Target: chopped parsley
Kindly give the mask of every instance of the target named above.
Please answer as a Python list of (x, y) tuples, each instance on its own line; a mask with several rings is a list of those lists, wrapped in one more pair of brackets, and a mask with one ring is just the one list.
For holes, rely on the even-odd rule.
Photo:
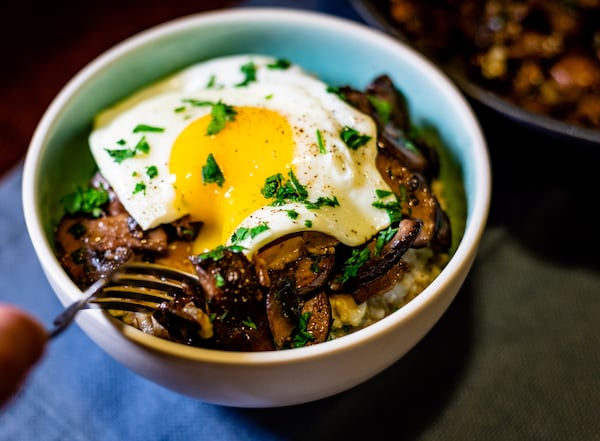
[[(120, 163), (124, 160), (133, 157), (139, 153), (146, 154), (150, 151), (150, 147), (147, 141), (145, 136), (142, 136), (134, 148), (122, 149), (104, 149), (109, 155), (116, 163)], [(121, 139), (118, 143), (120, 145), (124, 145)]]
[(215, 262), (223, 258), (226, 250), (238, 253), (243, 252), (244, 249), (245, 248), (237, 245), (227, 246), (221, 245), (211, 250), (197, 256), (200, 260), (204, 260), (209, 259), (215, 261)]
[(266, 178), (265, 183), (261, 191), (262, 195), (267, 199), (273, 199), (270, 206), (279, 206), (293, 202), (303, 203), (307, 209), (318, 209), (324, 206), (336, 207), (340, 205), (336, 196), (330, 197), (319, 197), (315, 202), (308, 200), (308, 193), (306, 189), (298, 180), (292, 170), (287, 173), (289, 178), (287, 181), (281, 173), (276, 174)]
[(374, 254), (379, 256), (383, 248), (394, 236), (397, 232), (399, 228), (394, 228), (390, 226), (385, 230), (380, 231), (376, 239)]
[(231, 242), (235, 244), (244, 240), (249, 237), (254, 238), (263, 232), (269, 230), (269, 226), (265, 223), (262, 223), (255, 227), (250, 228), (244, 227), (239, 227), (233, 234), (231, 238)]
[(133, 194), (136, 194), (142, 192), (145, 194), (146, 186), (147, 185), (143, 182), (137, 182), (135, 186), (133, 192)]
[(265, 179), (265, 183), (261, 191), (262, 195), (267, 199), (274, 199), (271, 205), (278, 206), (290, 202), (301, 202), (306, 200), (308, 196), (308, 193), (306, 189), (297, 179), (293, 171), (288, 171), (289, 180), (285, 180), (284, 176), (280, 173), (271, 176)]
[(134, 149), (137, 153), (138, 152), (146, 154), (150, 152), (150, 147), (147, 141), (145, 136), (141, 136), (143, 137), (139, 140)]
[(319, 148), (319, 152), (322, 154), (324, 154), (326, 153), (326, 149), (324, 143), (320, 129), (316, 129), (317, 144)]
[(257, 329), (257, 326), (254, 322), (250, 317), (246, 317), (248, 318), (242, 320), (242, 323), (248, 327), (252, 329)]
[(202, 181), (204, 185), (212, 183), (216, 183), (220, 188), (224, 184), (225, 180), (224, 176), (213, 155), (210, 152), (207, 158), (206, 164), (202, 166)]
[(344, 143), (351, 149), (356, 150), (367, 143), (372, 138), (369, 135), (361, 134), (356, 130), (348, 126), (344, 126), (341, 132), (340, 131), (340, 136)]
[(320, 268), (318, 263), (314, 261), (313, 261), (310, 266), (310, 270), (313, 274), (317, 274), (320, 272)]
[(218, 102), (196, 100), (192, 98), (186, 98), (181, 101), (194, 107), (200, 107), (211, 106), (211, 118), (212, 118), (207, 127), (206, 135), (208, 136), (215, 135), (223, 129), (228, 121), (234, 121), (235, 117), (237, 113), (233, 106), (226, 104), (219, 100)]
[(86, 188), (78, 187), (75, 191), (66, 195), (60, 200), (66, 213), (71, 214), (89, 214), (95, 217), (99, 217), (102, 213), (101, 207), (109, 201), (109, 192), (103, 188), (91, 187)]
[(236, 87), (242, 87), (247, 86), (251, 83), (256, 81), (256, 65), (250, 61), (240, 67), (241, 72), (245, 75), (245, 79), (240, 83), (236, 84)]
[(297, 331), (292, 337), (291, 346), (294, 348), (302, 347), (315, 339), (312, 333), (308, 332), (307, 329), (311, 314), (310, 312), (305, 312), (299, 316), (299, 321)]
[(308, 219), (304, 221), (304, 225), (308, 228), (312, 228), (313, 224), (311, 220)]
[[(392, 224), (393, 223), (402, 220), (401, 206), (400, 202), (395, 194), (391, 192), (386, 190), (382, 190), (378, 189), (376, 192), (377, 196), (381, 199), (372, 203), (373, 207), (386, 210)], [(381, 200), (390, 196), (394, 196), (394, 200), (388, 202)]]
[(389, 196), (393, 195), (393, 192), (389, 190), (376, 189), (376, 193), (377, 197), (382, 199)]
[(366, 248), (358, 249), (356, 248), (352, 250), (351, 256), (345, 261), (341, 278), (341, 282), (344, 283), (353, 278), (357, 276), (359, 269), (370, 259), (371, 255), (369, 249), (365, 247)]
[(216, 273), (215, 278), (215, 283), (218, 288), (222, 287), (225, 285), (225, 281), (223, 277), (220, 273)]
[(156, 178), (154, 177), (158, 176), (158, 170), (157, 166), (153, 165), (146, 167), (146, 175), (151, 179)]
[(375, 96), (371, 95), (367, 95), (368, 100), (375, 109), (380, 118), (381, 123), (384, 127), (389, 121), (392, 110), (392, 107), (390, 102), (379, 98)]
[(234, 120), (237, 113), (233, 107), (233, 106), (225, 104), (220, 101), (219, 102), (212, 104), (211, 115), (212, 118), (208, 125), (206, 134), (210, 136), (210, 135), (214, 135), (221, 131), (225, 126), (226, 122)]
[(293, 210), (287, 210), (287, 213), (288, 217), (294, 220), (298, 218), (299, 214), (297, 211)]
[(339, 98), (344, 101), (346, 101), (346, 97), (345, 96), (340, 89), (340, 88), (333, 86), (327, 86), (326, 91), (335, 95)]
[(354, 248), (349, 258), (345, 261), (340, 279), (341, 283), (345, 283), (351, 279), (357, 276), (358, 272), (371, 257), (373, 255), (375, 256), (380, 255), (383, 248), (394, 236), (397, 232), (399, 228), (390, 227), (385, 230), (380, 231), (376, 238), (375, 244), (375, 248), (372, 255), (371, 253), (368, 247), (363, 247), (362, 249)]
[(289, 60), (280, 58), (275, 61), (275, 62), (267, 64), (268, 69), (280, 69), (284, 70), (289, 68), (292, 64)]
[(336, 207), (340, 205), (338, 200), (336, 196), (331, 197), (324, 197), (320, 196), (315, 202), (308, 201), (304, 201), (305, 206), (309, 209), (318, 209), (324, 206)]
[(213, 75), (211, 75), (207, 84), (206, 83), (206, 88), (209, 89), (214, 88), (216, 84), (216, 77), (213, 73)]
[(194, 107), (198, 107), (213, 106), (215, 103), (211, 101), (203, 101), (191, 98), (186, 98), (181, 101)]
[(139, 124), (133, 129), (133, 133), (148, 132), (153, 132), (160, 133), (164, 132), (164, 128), (152, 126), (144, 124)]

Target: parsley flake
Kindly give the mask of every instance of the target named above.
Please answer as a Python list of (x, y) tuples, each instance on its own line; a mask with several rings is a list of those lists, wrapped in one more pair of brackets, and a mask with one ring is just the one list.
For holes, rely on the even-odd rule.
[(273, 199), (270, 206), (280, 206), (289, 203), (295, 202), (304, 204), (307, 209), (318, 209), (324, 206), (336, 207), (340, 205), (336, 196), (330, 197), (320, 197), (315, 201), (308, 200), (308, 192), (305, 187), (298, 180), (292, 170), (287, 173), (289, 178), (287, 181), (280, 172), (265, 179), (265, 183), (261, 191), (262, 195), (267, 199)]
[(235, 244), (240, 242), (248, 238), (254, 238), (263, 232), (269, 230), (268, 224), (262, 223), (255, 227), (250, 228), (244, 227), (239, 227), (233, 234), (231, 238), (231, 242)]
[(245, 79), (241, 82), (235, 85), (237, 87), (242, 87), (247, 86), (251, 83), (256, 81), (256, 65), (250, 61), (240, 67), (241, 72), (245, 75)]
[(225, 251), (230, 251), (238, 253), (242, 253), (245, 248), (237, 245), (227, 246), (220, 245), (215, 248), (202, 254), (198, 255), (198, 260), (205, 260), (209, 259), (214, 261), (218, 261), (224, 257)]
[(300, 315), (297, 330), (295, 334), (293, 335), (291, 343), (292, 347), (296, 348), (305, 346), (311, 341), (316, 340), (312, 333), (308, 332), (308, 324), (311, 316), (311, 312), (305, 312)]
[(146, 175), (151, 179), (156, 178), (154, 177), (158, 176), (158, 170), (157, 166), (153, 165), (146, 167)]
[(271, 204), (275, 206), (282, 205), (289, 202), (302, 202), (308, 197), (308, 193), (305, 187), (301, 185), (294, 173), (290, 170), (288, 173), (289, 180), (286, 180), (280, 172), (265, 179), (265, 184), (261, 190), (262, 195), (267, 199), (275, 199)]
[(209, 153), (207, 158), (206, 163), (202, 168), (202, 181), (204, 185), (211, 183), (216, 183), (220, 187), (222, 187), (225, 181), (225, 178), (212, 153)]
[(280, 69), (284, 70), (289, 68), (292, 64), (289, 60), (280, 58), (275, 61), (275, 62), (267, 64), (268, 69)]
[(248, 327), (252, 329), (257, 329), (257, 326), (254, 322), (250, 317), (246, 317), (248, 318), (242, 320), (242, 323)]
[(133, 129), (133, 133), (148, 132), (154, 132), (159, 133), (164, 132), (164, 128), (152, 126), (144, 124), (139, 124)]
[[(131, 158), (135, 156), (139, 153), (146, 154), (150, 152), (150, 147), (147, 141), (145, 135), (141, 138), (133, 149), (104, 149), (109, 155), (116, 163), (120, 163), (126, 159)], [(120, 140), (116, 143), (119, 145), (124, 145), (124, 140)]]
[[(401, 206), (400, 202), (395, 194), (389, 191), (377, 189), (376, 192), (377, 196), (381, 199), (372, 203), (373, 207), (386, 210), (391, 222), (392, 223), (400, 221), (402, 219)], [(394, 196), (394, 200), (390, 201), (381, 200), (391, 196)]]
[(385, 126), (389, 122), (392, 109), (391, 103), (389, 101), (383, 100), (375, 96), (371, 95), (367, 95), (368, 100), (375, 109), (376, 112), (379, 116), (382, 125)]
[(365, 145), (372, 138), (369, 135), (361, 134), (356, 130), (345, 125), (340, 133), (340, 136), (343, 141), (350, 149), (355, 150)]
[(213, 74), (212, 74), (209, 79), (209, 80), (206, 85), (206, 88), (209, 89), (214, 88), (216, 85), (216, 76)]
[(220, 101), (219, 102), (212, 104), (211, 115), (212, 118), (207, 127), (206, 135), (214, 135), (221, 131), (225, 126), (226, 122), (234, 120), (237, 113), (233, 107), (233, 106), (225, 104)]
[(340, 88), (333, 86), (327, 86), (326, 91), (335, 95), (343, 101), (346, 101), (346, 98)]
[(369, 249), (365, 247), (361, 249), (353, 249), (350, 257), (345, 261), (343, 269), (343, 273), (341, 277), (341, 282), (345, 283), (349, 280), (357, 276), (358, 272), (363, 265), (370, 259), (371, 255)]
[(142, 182), (138, 182), (135, 186), (133, 192), (133, 194), (136, 194), (142, 192), (145, 194), (146, 186), (146, 184)]
[(316, 131), (317, 143), (319, 150), (320, 153), (323, 154), (327, 153), (322, 136), (320, 129), (317, 129)]
[(399, 228), (394, 228), (390, 226), (385, 230), (381, 230), (377, 236), (375, 246), (374, 255), (380, 255), (383, 248), (394, 236), (397, 232)]
[(116, 163), (120, 163), (126, 159), (133, 157), (136, 153), (134, 149), (105, 149), (105, 150), (109, 155)]
[(89, 214), (95, 217), (99, 217), (102, 213), (102, 209), (101, 207), (109, 201), (109, 193), (104, 188), (90, 187), (86, 188), (78, 187), (75, 191), (64, 196), (60, 201), (64, 209), (67, 214)]
[(139, 152), (146, 154), (150, 152), (150, 147), (147, 141), (145, 136), (141, 136), (143, 137), (139, 140), (134, 149), (136, 153)]
[(219, 287), (219, 288), (224, 286), (225, 284), (225, 280), (221, 274), (220, 273), (216, 273), (215, 278), (216, 286)]
[(304, 201), (306, 208), (311, 209), (318, 209), (324, 206), (335, 207), (340, 206), (339, 202), (336, 196), (331, 197), (333, 198), (327, 197), (320, 197), (314, 202)]
[(394, 193), (390, 190), (376, 189), (376, 193), (377, 197), (382, 199), (383, 198), (390, 196)]

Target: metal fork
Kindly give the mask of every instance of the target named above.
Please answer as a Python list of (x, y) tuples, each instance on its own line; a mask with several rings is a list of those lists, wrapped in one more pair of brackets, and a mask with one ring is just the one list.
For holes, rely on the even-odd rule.
[(199, 286), (197, 277), (186, 272), (162, 265), (143, 262), (129, 262), (121, 265), (106, 276), (93, 283), (83, 294), (82, 298), (69, 305), (53, 322), (53, 327), (49, 332), (49, 339), (57, 336), (73, 322), (78, 312), (84, 309), (94, 307), (105, 309), (140, 312), (156, 310), (163, 302), (171, 301), (176, 295), (189, 293), (194, 289)]

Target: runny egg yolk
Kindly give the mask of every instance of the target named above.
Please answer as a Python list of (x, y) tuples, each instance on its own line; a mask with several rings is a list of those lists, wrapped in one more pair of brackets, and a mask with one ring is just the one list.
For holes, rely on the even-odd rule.
[[(241, 223), (249, 214), (269, 203), (260, 192), (267, 178), (279, 172), (286, 176), (291, 167), (294, 148), (292, 129), (287, 119), (276, 111), (255, 107), (236, 107), (234, 119), (226, 122), (224, 128), (214, 135), (207, 135), (207, 129), (212, 117), (208, 114), (196, 120), (186, 127), (176, 139), (170, 156), (170, 171), (175, 177), (174, 185), (182, 203), (182, 209), (188, 211), (193, 220), (204, 222), (193, 247), (193, 253), (201, 253), (225, 244)], [(216, 182), (203, 182), (202, 168), (207, 165), (208, 155), (212, 155), (224, 178), (221, 186)]]

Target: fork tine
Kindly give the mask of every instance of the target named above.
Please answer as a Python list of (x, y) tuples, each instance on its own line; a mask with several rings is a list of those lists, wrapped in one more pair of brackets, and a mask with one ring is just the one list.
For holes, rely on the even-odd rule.
[(70, 305), (60, 314), (53, 320), (53, 329), (49, 331), (49, 338), (52, 338), (58, 335), (72, 323), (76, 314), (88, 304), (107, 283), (109, 279), (99, 279), (88, 288), (80, 300), (76, 301)]
[(140, 283), (139, 286), (121, 285), (109, 285), (104, 287), (101, 292), (90, 301), (94, 303), (103, 302), (110, 298), (115, 299), (122, 299), (126, 301), (135, 300), (150, 302), (157, 304), (174, 299), (173, 291), (177, 291), (182, 289), (175, 287), (168, 286), (163, 286), (154, 282), (149, 283)]
[(119, 266), (108, 276), (97, 281), (85, 291), (83, 297), (66, 308), (53, 322), (54, 327), (49, 333), (49, 337), (52, 338), (61, 333), (74, 319), (78, 311), (85, 308), (94, 307), (105, 309), (139, 312), (155, 310), (164, 302), (172, 300), (177, 294), (188, 294), (199, 287), (197, 277), (186, 272), (161, 265), (141, 262), (131, 262)]
[(133, 297), (137, 294), (148, 297), (154, 297), (166, 300), (171, 300), (174, 296), (189, 293), (189, 285), (180, 282), (178, 283), (167, 280), (151, 279), (144, 275), (132, 275), (121, 276), (120, 274), (116, 280), (114, 278), (103, 288), (102, 292), (98, 293), (97, 297), (101, 297), (112, 292), (116, 292), (122, 289), (125, 296), (129, 297)]
[(135, 312), (149, 312), (158, 308), (161, 304), (156, 302), (138, 299), (125, 299), (121, 297), (105, 297), (92, 300), (89, 302), (90, 306), (93, 305), (106, 310), (117, 310)]
[(153, 264), (141, 262), (130, 262), (119, 267), (118, 271), (114, 272), (111, 277), (112, 281), (119, 282), (131, 278), (139, 280), (141, 275), (150, 276), (164, 282), (168, 282), (178, 284), (184, 284), (195, 285), (198, 281), (198, 277), (184, 271), (158, 264)]

